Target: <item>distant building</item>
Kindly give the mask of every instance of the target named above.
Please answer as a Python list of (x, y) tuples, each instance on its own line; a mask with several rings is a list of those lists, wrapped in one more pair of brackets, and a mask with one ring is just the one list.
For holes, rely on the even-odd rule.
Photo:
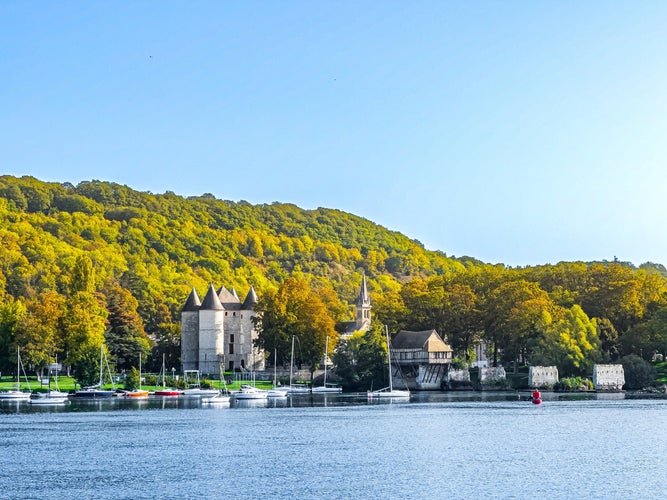
[(253, 341), (259, 335), (251, 319), (257, 315), (253, 308), (259, 299), (252, 286), (242, 303), (233, 288), (230, 293), (224, 286), (217, 292), (211, 283), (202, 303), (193, 287), (181, 312), (181, 356), (182, 370), (199, 370), (202, 374), (219, 375), (221, 363), (224, 370), (264, 370), (264, 352), (253, 347)]
[(419, 332), (401, 330), (391, 341), (391, 359), (396, 362), (402, 372), (398, 376), (402, 375), (407, 386), (412, 389), (423, 390), (439, 390), (447, 379), (447, 375), (452, 359), (453, 350), (440, 336), (436, 330), (417, 331)]
[(365, 273), (362, 277), (362, 281), (359, 294), (355, 303), (356, 309), (355, 321), (343, 322), (340, 324), (341, 337), (344, 338), (348, 337), (356, 331), (360, 331), (364, 332), (370, 329), (371, 323), (371, 311), (372, 307), (369, 294), (367, 288)]

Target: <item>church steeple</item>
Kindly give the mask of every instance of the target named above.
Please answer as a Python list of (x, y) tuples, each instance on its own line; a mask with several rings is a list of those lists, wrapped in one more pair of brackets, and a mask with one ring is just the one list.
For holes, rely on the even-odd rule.
[(369, 329), (371, 324), (371, 304), (370, 297), (368, 293), (366, 278), (364, 272), (362, 275), (362, 280), (359, 295), (356, 301), (356, 330), (364, 331)]

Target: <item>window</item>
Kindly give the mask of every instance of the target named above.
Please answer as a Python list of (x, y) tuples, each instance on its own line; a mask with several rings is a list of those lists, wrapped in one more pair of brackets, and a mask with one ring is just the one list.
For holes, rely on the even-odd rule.
[(234, 345), (235, 344), (231, 343), (229, 345), (229, 354), (234, 354)]

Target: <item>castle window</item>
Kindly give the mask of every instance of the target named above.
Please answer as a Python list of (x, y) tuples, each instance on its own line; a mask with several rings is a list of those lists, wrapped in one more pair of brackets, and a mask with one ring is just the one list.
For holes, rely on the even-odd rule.
[(234, 343), (234, 335), (232, 334), (230, 334), (230, 343)]
[(234, 345), (235, 344), (231, 343), (229, 345), (229, 354), (234, 354)]
[(226, 312), (225, 310), (225, 316), (229, 315), (228, 314), (227, 310)]
[(236, 316), (236, 312), (233, 312), (233, 316)]

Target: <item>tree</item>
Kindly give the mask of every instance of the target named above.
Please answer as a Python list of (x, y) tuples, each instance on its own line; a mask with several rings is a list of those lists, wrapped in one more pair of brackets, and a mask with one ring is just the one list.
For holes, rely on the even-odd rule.
[(539, 341), (534, 356), (534, 362), (545, 365), (556, 365), (561, 375), (584, 375), (590, 373), (594, 364), (599, 358), (599, 342), (596, 321), (590, 320), (581, 307), (575, 305), (569, 309), (563, 311), (561, 317), (554, 318), (549, 312), (544, 311), (539, 326), (542, 332), (542, 336)]
[(639, 356), (632, 354), (621, 358), (621, 364), (623, 365), (625, 381), (624, 388), (631, 390), (637, 390), (652, 386), (655, 382), (655, 370), (651, 364)]
[(341, 343), (333, 356), (333, 362), (336, 368), (336, 373), (341, 380), (341, 384), (345, 390), (363, 391), (388, 385), (386, 363), (387, 355), (384, 327), (380, 322), (374, 322), (371, 328), (365, 332), (356, 332), (348, 339)]
[(56, 354), (62, 349), (62, 336), (61, 323), (65, 310), (65, 298), (56, 292), (52, 291), (43, 293), (35, 300), (26, 302), (27, 314), (20, 319), (16, 334), (16, 340), (22, 349), (22, 358), (24, 362), (31, 364), (38, 368), (43, 368), (46, 364), (54, 363)]
[(330, 345), (334, 346), (337, 342), (337, 334), (334, 328), (335, 323), (319, 293), (311, 288), (309, 284), (303, 279), (291, 277), (285, 280), (275, 293), (267, 292), (254, 309), (259, 313), (255, 319), (255, 325), (260, 330), (256, 345), (270, 353), (277, 348), (282, 354), (286, 353), (292, 335), (297, 335), (301, 347), (296, 362), (304, 362), (310, 366), (311, 376), (323, 358), (327, 335), (330, 339)]
[(106, 299), (108, 314), (105, 338), (108, 350), (118, 369), (127, 369), (138, 364), (139, 352), (146, 356), (150, 351), (150, 342), (144, 331), (142, 320), (137, 311), (138, 302), (129, 291), (117, 285), (109, 285), (106, 291)]

